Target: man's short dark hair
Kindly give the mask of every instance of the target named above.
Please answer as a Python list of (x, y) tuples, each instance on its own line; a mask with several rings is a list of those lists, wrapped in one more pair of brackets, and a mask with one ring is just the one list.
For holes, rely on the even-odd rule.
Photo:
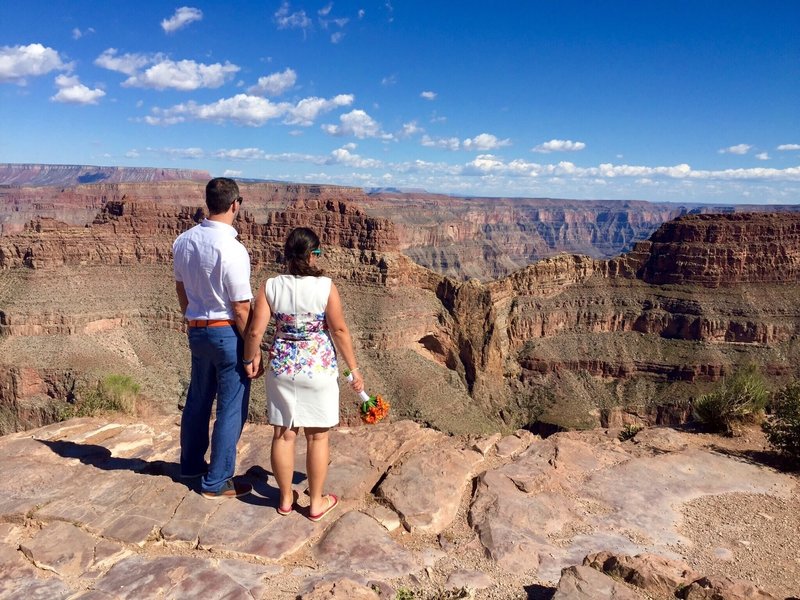
[(206, 187), (206, 204), (210, 214), (214, 215), (224, 213), (228, 211), (231, 205), (239, 196), (239, 188), (235, 181), (229, 178), (219, 177), (209, 181)]

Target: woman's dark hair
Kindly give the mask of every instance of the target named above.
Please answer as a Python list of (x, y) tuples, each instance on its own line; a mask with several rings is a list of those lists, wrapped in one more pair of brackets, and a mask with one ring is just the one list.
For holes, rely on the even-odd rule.
[(319, 248), (320, 244), (320, 240), (313, 230), (304, 227), (300, 227), (291, 231), (285, 243), (284, 250), (284, 256), (288, 273), (292, 275), (301, 276), (319, 276), (323, 274), (323, 270), (311, 266), (309, 261), (312, 250)]

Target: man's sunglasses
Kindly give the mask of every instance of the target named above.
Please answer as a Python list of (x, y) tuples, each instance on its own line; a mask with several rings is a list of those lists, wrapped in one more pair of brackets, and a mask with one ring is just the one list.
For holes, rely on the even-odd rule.
[(319, 257), (320, 256), (324, 253), (323, 252), (321, 248), (317, 248), (313, 250), (312, 249), (311, 254), (312, 254)]
[(243, 202), (243, 197), (240, 196), (236, 198), (235, 202), (239, 203), (241, 206), (242, 200)]

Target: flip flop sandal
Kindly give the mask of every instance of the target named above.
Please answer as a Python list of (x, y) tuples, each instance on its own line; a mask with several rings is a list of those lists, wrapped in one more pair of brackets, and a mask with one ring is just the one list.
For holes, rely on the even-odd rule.
[(280, 515), (285, 516), (289, 515), (294, 512), (294, 504), (298, 499), (298, 495), (296, 491), (293, 491), (293, 500), (291, 505), (287, 508), (279, 506), (275, 509)]
[(337, 496), (333, 494), (329, 494), (324, 497), (327, 499), (328, 504), (327, 508), (320, 513), (315, 515), (309, 514), (309, 519), (313, 522), (319, 521), (323, 518), (338, 504), (339, 500)]

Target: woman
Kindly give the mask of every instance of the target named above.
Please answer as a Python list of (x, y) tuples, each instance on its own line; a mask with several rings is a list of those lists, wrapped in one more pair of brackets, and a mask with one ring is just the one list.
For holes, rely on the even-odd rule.
[[(353, 375), (352, 387), (357, 393), (364, 389), (363, 379), (357, 367), (350, 334), (344, 318), (340, 296), (335, 286), (316, 264), (322, 253), (318, 236), (309, 228), (297, 228), (290, 233), (284, 247), (287, 274), (268, 279), (257, 294), (251, 321), (245, 334), (244, 365), (249, 378), (255, 378), (265, 371), (269, 423), (275, 428), (271, 449), (271, 465), (280, 490), (279, 514), (286, 515), (293, 511), (292, 479), (294, 471), (295, 443), (299, 428), (303, 427), (307, 442), (307, 471), (310, 500), (309, 519), (319, 521), (339, 502), (334, 494), (322, 495), (329, 462), (329, 429), (339, 422), (339, 396), (337, 354), (343, 358)], [(269, 355), (269, 365), (262, 365), (260, 344), (268, 323), (273, 316), (276, 321), (276, 333)]]

